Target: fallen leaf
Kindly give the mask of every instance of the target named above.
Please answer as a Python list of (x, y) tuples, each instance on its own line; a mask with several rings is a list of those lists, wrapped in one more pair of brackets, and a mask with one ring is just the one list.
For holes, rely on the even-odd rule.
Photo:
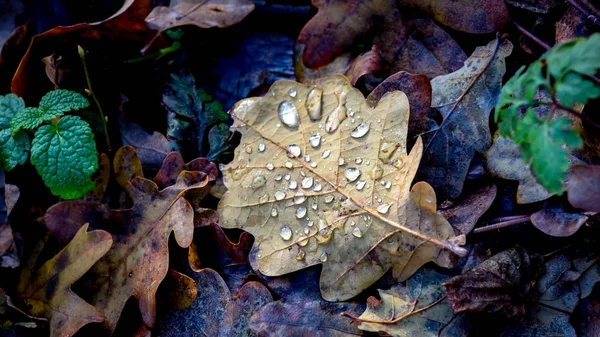
[(537, 256), (528, 254), (525, 250), (519, 247), (515, 247), (501, 252), (493, 256), (479, 265), (471, 269), (464, 274), (453, 277), (443, 284), (454, 313), (469, 312), (478, 312), (499, 313), (506, 317), (523, 316), (526, 312), (526, 303), (522, 295), (528, 293), (533, 286), (540, 273), (541, 260)]
[[(312, 4), (318, 8), (318, 12), (306, 25), (301, 32), (298, 41), (306, 46), (302, 59), (305, 65), (313, 69), (322, 67), (328, 64), (354, 44), (357, 38), (374, 32), (377, 37), (374, 42), (378, 44), (384, 54), (384, 59), (389, 62), (390, 58), (385, 55), (391, 56), (398, 53), (383, 47), (383, 44), (398, 46), (395, 50), (401, 52), (407, 40), (407, 31), (412, 29), (403, 27), (403, 19), (397, 5), (408, 5), (425, 11), (432, 15), (435, 19), (455, 29), (475, 33), (484, 33), (496, 31), (508, 20), (508, 13), (502, 0), (490, 0), (475, 2), (467, 0), (449, 2), (405, 0), (398, 2), (390, 0), (368, 1), (346, 1), (338, 0), (328, 1), (314, 0)], [(455, 44), (450, 36), (437, 26), (435, 33), (431, 34), (427, 29), (420, 29), (425, 21), (421, 21), (415, 25), (415, 32), (422, 30), (424, 35), (432, 37), (436, 42), (445, 41)], [(416, 73), (415, 69), (406, 69), (394, 69), (393, 72), (404, 70)], [(430, 19), (426, 19), (430, 27), (436, 26)], [(449, 39), (445, 37), (441, 40), (436, 39), (442, 35), (446, 35)], [(440, 53), (440, 60), (448, 57)], [(466, 17), (463, 13), (470, 13)], [(437, 44), (438, 47), (444, 44)]]
[(497, 189), (495, 185), (491, 184), (478, 188), (478, 189), (467, 194), (457, 200), (448, 208), (437, 211), (442, 214), (448, 221), (452, 225), (455, 230), (462, 234), (467, 235), (475, 226), (480, 217), (486, 212), (495, 200)]
[(577, 336), (584, 337), (592, 337), (600, 335), (600, 292), (596, 291), (592, 296), (579, 302), (578, 307), (572, 318), (573, 325), (577, 333)]
[(108, 186), (111, 171), (110, 166), (110, 160), (106, 154), (102, 153), (103, 154), (99, 154), (98, 165), (97, 171), (93, 174), (91, 178), (94, 184), (94, 188), (92, 190), (82, 197), (83, 200), (88, 201), (92, 201), (101, 202)]
[(113, 168), (115, 175), (115, 179), (122, 188), (126, 189), (131, 180), (137, 177), (144, 177), (144, 175), (141, 162), (133, 147), (125, 146), (118, 150), (113, 159)]
[(555, 37), (555, 43), (564, 43), (576, 38), (589, 36), (590, 28), (587, 24), (587, 18), (583, 13), (574, 7), (570, 6), (567, 10), (556, 24)]
[(449, 74), (436, 77), (431, 81), (432, 91), (432, 106), (442, 114), (443, 120), (440, 125), (427, 118), (421, 119), (417, 124), (425, 124), (429, 126), (428, 131), (422, 135), (425, 148), (422, 162), (418, 175), (431, 184), (438, 193), (454, 199), (460, 195), (474, 152), (485, 153), (491, 145), (491, 136), (489, 128), (489, 115), (499, 98), (504, 73), (506, 69), (505, 58), (511, 54), (512, 44), (507, 40), (496, 39), (484, 47), (478, 47), (460, 70)]
[(536, 13), (548, 14), (554, 8), (562, 4), (561, 0), (504, 0), (508, 5), (516, 7), (525, 9), (530, 11)]
[(218, 269), (229, 266), (243, 264), (248, 264), (248, 254), (252, 246), (253, 241), (251, 236), (245, 232), (240, 235), (238, 242), (234, 243), (228, 238), (218, 224), (214, 223), (196, 230), (194, 244), (190, 248), (189, 255), (193, 254), (193, 260), (196, 261), (193, 266), (196, 271), (200, 269), (200, 266), (204, 268), (208, 267)]
[(5, 268), (17, 268), (20, 264), (20, 252), (15, 242), (11, 225), (9, 222), (8, 218), (20, 195), (19, 187), (5, 183), (5, 174), (4, 170), (0, 170), (0, 192), (2, 197), (0, 199), (0, 267)]
[(545, 234), (556, 237), (564, 237), (572, 235), (579, 230), (579, 228), (589, 220), (589, 215), (587, 215), (582, 212), (570, 211), (564, 208), (562, 205), (545, 202), (543, 209), (532, 214), (530, 220), (534, 226)]
[(192, 276), (197, 284), (197, 296), (191, 307), (187, 309), (169, 312), (159, 320), (156, 330), (157, 336), (166, 337), (192, 336), (199, 335), (221, 337), (256, 336), (249, 331), (248, 324), (250, 317), (263, 306), (273, 300), (272, 296), (267, 288), (257, 282), (248, 282), (242, 287), (237, 295), (233, 296), (224, 281), (218, 273), (210, 269), (204, 269)]
[(586, 165), (574, 165), (571, 169), (567, 185), (568, 199), (570, 204), (574, 207), (593, 212), (600, 212), (600, 166)]
[(27, 313), (33, 316), (46, 318), (50, 323), (50, 337), (71, 336), (83, 326), (89, 323), (104, 321), (104, 315), (98, 310), (71, 291), (70, 286), (80, 278), (109, 250), (113, 241), (109, 233), (101, 230), (87, 231), (88, 225), (84, 224), (79, 230), (70, 243), (54, 257), (46, 262), (36, 271), (24, 268), (17, 289), (18, 297), (24, 301)]
[(294, 46), (294, 64), (296, 81), (306, 84), (311, 84), (335, 74), (344, 74), (346, 70), (353, 61), (351, 53), (345, 53), (338, 56), (330, 63), (320, 68), (312, 69), (304, 65), (302, 58), (303, 52), (306, 46), (302, 44), (296, 43)]
[[(213, 144), (209, 143), (219, 137), (209, 133), (214, 127), (227, 122), (229, 118), (218, 101), (214, 101), (204, 90), (197, 89), (194, 76), (188, 73), (179, 75), (171, 74), (171, 79), (163, 96), (163, 104), (166, 108), (168, 113), (168, 122), (167, 137), (170, 142), (170, 148), (181, 153), (186, 158), (206, 157), (211, 160), (215, 160), (228, 148), (224, 142)], [(230, 134), (226, 123), (224, 129), (215, 129), (222, 131), (224, 140), (228, 139)]]
[(148, 36), (149, 30), (144, 20), (150, 5), (150, 0), (126, 0), (118, 11), (106, 20), (90, 23), (81, 23), (70, 26), (59, 26), (40, 34), (34, 36), (13, 77), (11, 85), (11, 92), (27, 101), (42, 95), (50, 89), (37, 83), (33, 86), (32, 81), (38, 81), (44, 72), (44, 68), (39, 60), (46, 56), (53, 54), (57, 45), (65, 45), (67, 40), (73, 45), (73, 50), (75, 54), (77, 43), (84, 42), (88, 39), (97, 40), (105, 40), (120, 39), (128, 41), (143, 40)]
[(0, 50), (0, 92), (5, 93), (10, 92), (10, 86), (13, 75), (27, 49), (27, 45), (31, 36), (31, 26), (29, 21), (24, 24), (17, 27), (3, 44)]
[(121, 115), (118, 122), (123, 146), (132, 146), (138, 155), (143, 167), (151, 171), (158, 171), (165, 158), (170, 151), (168, 141), (166, 137), (160, 133), (156, 131), (150, 134), (137, 124), (126, 121), (124, 116)]
[(51, 81), (55, 89), (61, 88), (60, 87), (65, 75), (71, 70), (65, 68), (61, 68), (62, 55), (53, 54), (43, 58), (42, 61), (45, 65), (45, 69), (47, 78)]
[[(89, 222), (92, 228), (104, 228), (113, 233), (114, 244), (107, 254), (100, 259), (86, 275), (86, 285), (91, 292), (89, 296), (91, 303), (107, 317), (103, 326), (112, 332), (128, 299), (133, 296), (137, 299), (144, 323), (149, 327), (153, 326), (155, 315), (155, 296), (158, 286), (168, 272), (168, 244), (170, 233), (174, 232), (177, 244), (182, 247), (188, 247), (191, 243), (193, 235), (193, 208), (182, 196), (193, 190), (205, 188), (210, 179), (204, 172), (181, 171), (175, 184), (160, 190), (154, 182), (138, 176), (133, 177), (124, 187), (135, 204), (130, 209), (110, 209), (107, 205), (93, 202), (69, 201), (59, 203), (49, 208), (44, 218), (47, 226), (53, 235), (60, 240), (68, 240), (83, 222)], [(132, 148), (120, 148), (115, 157), (118, 161), (123, 152), (132, 153)], [(113, 166), (118, 167), (116, 161)]]
[(509, 180), (515, 180), (519, 182), (516, 197), (518, 203), (531, 203), (547, 199), (552, 195), (541, 185), (537, 183), (537, 181), (522, 159), (520, 147), (511, 140), (503, 137), (496, 133), (492, 145), (485, 156), (487, 170), (491, 175), (500, 177)]
[(387, 290), (378, 290), (380, 299), (373, 297), (367, 298), (367, 308), (356, 320), (360, 323), (358, 327), (362, 330), (383, 333), (387, 335), (398, 337), (415, 336), (434, 337), (446, 335), (449, 324), (456, 318), (441, 285), (449, 276), (439, 273), (432, 269), (423, 268), (407, 280), (405, 284), (400, 283)]
[(216, 27), (223, 28), (231, 26), (238, 23), (254, 10), (254, 2), (247, 0), (171, 0), (169, 6), (156, 6), (146, 18), (146, 22), (152, 27), (160, 31), (184, 25), (195, 25), (201, 28), (209, 28)]
[(407, 95), (410, 107), (410, 119), (409, 123), (417, 119), (425, 117), (430, 109), (432, 98), (432, 90), (430, 81), (425, 75), (417, 74), (413, 74), (403, 71), (401, 71), (387, 78), (381, 83), (368, 95), (366, 99), (369, 106), (375, 107), (377, 103), (386, 93), (394, 91), (402, 91)]
[(355, 85), (359, 79), (363, 76), (367, 74), (372, 74), (378, 72), (381, 68), (381, 64), (382, 62), (380, 52), (375, 44), (369, 51), (360, 55), (353, 60), (347, 67), (344, 73), (345, 76), (349, 78), (352, 85)]
[(267, 276), (282, 275), (317, 264), (324, 264), (321, 279), (321, 291), (324, 298), (330, 301), (352, 298), (378, 279), (393, 266), (398, 277), (407, 277), (421, 265), (432, 260), (448, 266), (446, 249), (462, 255), (463, 251), (459, 246), (465, 237), (454, 237), (451, 227), (443, 218), (435, 213), (435, 194), (429, 185), (420, 182), (409, 192), (410, 184), (417, 168), (422, 145), (419, 140), (407, 156), (405, 144), (409, 112), (407, 95), (396, 91), (385, 96), (373, 110), (367, 105), (361, 93), (342, 76), (333, 76), (324, 81), (321, 87), (312, 87), (289, 81), (277, 81), (264, 98), (253, 98), (240, 101), (231, 111), (235, 129), (242, 134), (241, 145), (235, 150), (235, 159), (222, 169), (227, 192), (219, 202), (220, 225), (225, 228), (242, 228), (255, 236), (255, 244), (250, 256), (251, 266)]
[(165, 299), (169, 309), (174, 310), (183, 310), (189, 308), (195, 300), (197, 296), (197, 287), (196, 283), (193, 279), (186, 275), (170, 269), (167, 274), (159, 289), (159, 293), (164, 293), (160, 297)]

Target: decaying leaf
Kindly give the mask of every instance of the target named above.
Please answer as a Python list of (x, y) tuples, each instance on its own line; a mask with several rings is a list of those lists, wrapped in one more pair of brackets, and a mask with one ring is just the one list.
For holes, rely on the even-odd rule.
[(169, 143), (166, 137), (160, 133), (156, 131), (150, 134), (140, 126), (126, 120), (124, 116), (119, 116), (119, 127), (123, 146), (131, 146), (138, 155), (143, 167), (151, 171), (157, 171), (160, 167), (165, 158), (169, 152)]
[(507, 40), (496, 39), (484, 47), (478, 47), (465, 63), (464, 67), (453, 73), (436, 77), (431, 81), (432, 91), (432, 106), (442, 114), (443, 120), (440, 125), (428, 118), (422, 119), (416, 123), (421, 125), (420, 130), (428, 130), (422, 135), (425, 148), (422, 163), (419, 170), (419, 176), (430, 183), (440, 195), (456, 198), (461, 192), (474, 152), (485, 153), (491, 145), (491, 136), (489, 128), (489, 115), (499, 99), (502, 83), (502, 78), (505, 72), (505, 58), (511, 54), (512, 44)]
[[(193, 236), (193, 208), (183, 197), (189, 191), (206, 189), (210, 178), (207, 174), (197, 171), (181, 171), (174, 184), (160, 190), (154, 182), (139, 176), (133, 176), (124, 186), (134, 203), (133, 207), (128, 209), (111, 209), (107, 205), (93, 202), (71, 201), (61, 202), (49, 208), (45, 216), (46, 225), (57, 239), (68, 241), (76, 230), (85, 222), (89, 222), (91, 228), (104, 228), (113, 234), (114, 244), (105, 256), (100, 259), (86, 275), (86, 284), (91, 292), (89, 296), (91, 303), (106, 316), (105, 327), (113, 332), (126, 301), (132, 296), (137, 299), (144, 323), (151, 328), (154, 322), (156, 290), (168, 271), (168, 244), (170, 233), (174, 232), (177, 243), (182, 247), (190, 246)], [(118, 161), (122, 156), (119, 152), (134, 153), (132, 148), (120, 148), (115, 157)], [(112, 166), (124, 166), (116, 162)], [(140, 161), (132, 157), (131, 162)], [(169, 169), (163, 166), (160, 171)]]
[(403, 71), (401, 71), (387, 78), (381, 83), (368, 95), (366, 99), (369, 106), (374, 107), (377, 103), (387, 92), (396, 91), (396, 90), (404, 92), (407, 96), (409, 101), (411, 117), (409, 122), (425, 117), (430, 109), (432, 98), (432, 90), (430, 81), (425, 75), (417, 74), (413, 74)]
[(506, 317), (523, 316), (526, 312), (524, 299), (522, 295), (528, 293), (539, 276), (541, 262), (539, 257), (529, 254), (523, 248), (516, 247), (504, 251), (497, 254), (465, 273), (454, 277), (443, 284), (446, 289), (448, 298), (455, 313), (466, 312), (490, 312), (499, 313)]
[(0, 170), (0, 192), (2, 196), (0, 199), (0, 267), (5, 268), (17, 268), (20, 264), (20, 255), (15, 242), (11, 225), (8, 220), (8, 218), (20, 195), (20, 191), (17, 186), (8, 184), (5, 183), (5, 174), (4, 170)]
[(195, 300), (197, 296), (197, 286), (195, 281), (187, 275), (180, 273), (172, 269), (170, 269), (160, 287), (158, 292), (162, 295), (161, 297), (165, 299), (169, 309), (182, 310), (189, 308)]
[(252, 266), (267, 276), (282, 275), (317, 264), (324, 264), (321, 279), (321, 291), (324, 298), (331, 301), (351, 298), (374, 282), (393, 266), (395, 276), (406, 278), (423, 264), (432, 260), (446, 266), (450, 264), (447, 250), (460, 254), (465, 252), (460, 246), (465, 237), (454, 237), (451, 226), (435, 212), (435, 193), (427, 183), (419, 183), (409, 192), (410, 184), (416, 172), (422, 147), (419, 139), (408, 156), (405, 143), (409, 114), (407, 96), (401, 92), (393, 92), (384, 96), (375, 108), (370, 108), (361, 93), (342, 76), (334, 76), (325, 80), (319, 88), (288, 81), (277, 81), (264, 98), (253, 98), (239, 101), (231, 112), (235, 128), (242, 134), (241, 145), (235, 150), (235, 160), (223, 168), (224, 180), (228, 190), (219, 204), (220, 223), (223, 228), (242, 228), (255, 236), (255, 244), (250, 256)]
[(110, 160), (106, 154), (103, 153), (98, 155), (98, 168), (96, 172), (91, 177), (94, 184), (94, 188), (92, 190), (82, 197), (83, 200), (88, 201), (92, 201), (101, 202), (104, 195), (108, 186), (111, 171), (110, 166)]
[(241, 289), (237, 295), (233, 296), (224, 281), (218, 273), (210, 269), (204, 269), (192, 276), (197, 284), (197, 296), (191, 307), (185, 310), (172, 311), (165, 315), (157, 324), (157, 336), (165, 337), (194, 336), (198, 335), (220, 337), (228, 337), (257, 336), (249, 331), (248, 323), (251, 316), (262, 307), (273, 300), (272, 295), (266, 287), (257, 282), (248, 282)]
[(480, 217), (487, 211), (492, 204), (496, 196), (496, 186), (492, 184), (481, 187), (465, 195), (465, 197), (459, 199), (446, 209), (438, 210), (458, 232), (462, 234), (467, 235), (475, 226)]
[(195, 25), (201, 28), (208, 28), (217, 27), (224, 28), (238, 23), (250, 13), (254, 10), (254, 2), (246, 0), (171, 0), (169, 6), (158, 6), (153, 9), (146, 19), (146, 21), (150, 26), (159, 30), (164, 30), (184, 25)]
[(234, 243), (228, 238), (218, 224), (214, 223), (196, 230), (194, 243), (190, 248), (189, 255), (190, 264), (193, 269), (199, 270), (199, 267), (221, 268), (233, 265), (248, 264), (248, 254), (252, 246), (253, 241), (251, 236), (247, 233), (242, 233), (239, 238), (238, 242)]
[(23, 269), (17, 291), (18, 297), (24, 301), (28, 314), (37, 317), (43, 317), (49, 320), (51, 337), (62, 337), (71, 336), (83, 326), (92, 322), (100, 322), (104, 321), (104, 315), (98, 310), (71, 291), (70, 286), (93, 266), (110, 248), (113, 241), (109, 233), (101, 230), (87, 231), (87, 224), (80, 227), (73, 239), (62, 251), (42, 265), (39, 270), (34, 271), (27, 268)]
[(600, 166), (586, 165), (574, 165), (571, 170), (567, 185), (568, 199), (571, 205), (574, 207), (594, 212), (600, 212)]
[(356, 319), (360, 323), (359, 328), (366, 331), (384, 332), (388, 335), (396, 337), (406, 337), (411, 336), (434, 337), (445, 335), (443, 331), (455, 317), (449, 302), (441, 285), (449, 276), (441, 274), (429, 268), (423, 268), (406, 281), (406, 284), (398, 284), (387, 290), (378, 290), (380, 299), (371, 296), (367, 301), (367, 307), (364, 313)]
[(589, 216), (583, 212), (570, 211), (561, 205), (556, 203), (550, 203), (546, 201), (543, 208), (531, 215), (531, 221), (534, 226), (546, 234), (557, 237), (564, 237), (572, 235), (579, 230), (579, 228), (589, 220)]

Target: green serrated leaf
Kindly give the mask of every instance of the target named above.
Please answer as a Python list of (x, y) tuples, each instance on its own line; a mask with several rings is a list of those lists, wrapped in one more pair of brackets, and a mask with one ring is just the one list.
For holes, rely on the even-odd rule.
[(34, 129), (45, 122), (51, 120), (57, 116), (53, 115), (49, 115), (45, 114), (43, 110), (37, 108), (29, 107), (22, 110), (14, 116), (10, 124), (11, 133), (15, 134), (23, 129)]
[(79, 198), (92, 189), (94, 185), (90, 177), (98, 167), (98, 160), (96, 154), (96, 147), (93, 134), (88, 124), (76, 116), (65, 116), (58, 121), (57, 125), (45, 125), (39, 128), (34, 137), (31, 150), (31, 162), (35, 167), (52, 193), (66, 199), (72, 199)]
[(39, 109), (44, 111), (45, 115), (54, 115), (55, 117), (60, 116), (67, 112), (84, 108), (89, 106), (89, 101), (81, 94), (69, 90), (59, 89), (50, 92), (43, 96), (39, 105)]
[(24, 100), (13, 94), (8, 94), (4, 96), (0, 96), (0, 128), (3, 129), (8, 128), (12, 119), (17, 113), (25, 108)]
[(27, 159), (29, 148), (30, 150), (30, 142), (29, 138), (25, 132), (21, 130), (14, 135), (11, 134), (10, 129), (7, 128), (0, 130), (0, 142), (1, 154), (0, 161), (4, 170), (9, 171), (19, 164), (24, 164)]
[(560, 103), (565, 107), (572, 108), (576, 103), (587, 104), (588, 100), (598, 98), (600, 95), (600, 88), (590, 81), (585, 79), (580, 75), (576, 73), (569, 73), (560, 81), (555, 84), (555, 89), (556, 95)]

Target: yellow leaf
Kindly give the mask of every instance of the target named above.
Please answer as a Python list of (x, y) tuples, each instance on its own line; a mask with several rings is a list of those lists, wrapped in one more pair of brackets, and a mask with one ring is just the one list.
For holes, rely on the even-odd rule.
[[(277, 81), (264, 97), (241, 100), (232, 109), (233, 125), (242, 135), (241, 144), (236, 150), (234, 160), (223, 168), (225, 186), (229, 189), (219, 204), (221, 227), (245, 229), (256, 237), (250, 257), (252, 267), (269, 276), (277, 276), (318, 264), (324, 264), (320, 284), (322, 296), (329, 301), (344, 300), (355, 296), (377, 280), (394, 265), (396, 276), (405, 276), (408, 271), (414, 272), (416, 266), (443, 257), (445, 266), (447, 254), (439, 254), (446, 248), (462, 255), (465, 251), (457, 245), (465, 236), (453, 237), (452, 227), (444, 220), (421, 222), (419, 213), (409, 206), (410, 185), (416, 172), (423, 148), (420, 138), (407, 155), (406, 143), (409, 108), (407, 96), (399, 91), (386, 94), (374, 108), (369, 107), (360, 91), (352, 87), (345, 77), (337, 75), (324, 79), (319, 87), (305, 85), (290, 81)], [(422, 183), (417, 188), (417, 200), (423, 195), (429, 208), (435, 210), (435, 194), (429, 185)]]

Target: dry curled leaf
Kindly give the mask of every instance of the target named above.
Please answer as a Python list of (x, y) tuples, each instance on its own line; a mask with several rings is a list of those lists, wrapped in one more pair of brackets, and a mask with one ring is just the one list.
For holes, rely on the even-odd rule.
[(258, 282), (248, 282), (242, 287), (237, 295), (233, 296), (224, 280), (216, 271), (209, 269), (204, 269), (192, 276), (197, 285), (197, 296), (191, 307), (185, 310), (171, 311), (158, 322), (156, 335), (162, 337), (196, 336), (227, 337), (250, 337), (257, 336), (249, 331), (248, 323), (251, 316), (262, 307), (273, 300), (272, 296), (267, 288)]
[(457, 200), (449, 207), (439, 211), (457, 231), (466, 236), (475, 226), (480, 217), (487, 211), (494, 201), (497, 190), (496, 185), (490, 184), (481, 187), (474, 191), (470, 191), (463, 197)]
[(451, 226), (435, 212), (435, 193), (427, 183), (419, 183), (409, 192), (423, 146), (419, 139), (408, 155), (405, 143), (409, 116), (408, 100), (405, 94), (397, 91), (385, 95), (374, 109), (368, 106), (362, 94), (343, 76), (333, 76), (324, 80), (320, 87), (313, 87), (290, 81), (277, 81), (265, 97), (242, 100), (231, 111), (235, 127), (242, 135), (241, 143), (235, 152), (235, 159), (223, 168), (224, 180), (228, 190), (219, 204), (220, 223), (223, 228), (242, 228), (255, 236), (255, 244), (250, 256), (251, 266), (267, 276), (282, 275), (317, 264), (323, 264), (320, 288), (325, 300), (343, 300), (353, 297), (378, 279), (393, 266), (395, 275), (407, 277), (424, 263), (433, 260), (442, 265), (449, 265), (447, 250), (462, 254), (464, 237), (454, 237)]
[(533, 225), (545, 234), (556, 237), (564, 237), (572, 235), (578, 231), (580, 227), (586, 223), (589, 219), (589, 215), (587, 215), (583, 212), (574, 211), (565, 209), (562, 205), (546, 202), (545, 201), (543, 209), (536, 212), (531, 215), (531, 221)]
[(105, 317), (101, 312), (71, 291), (70, 286), (93, 266), (110, 248), (113, 241), (109, 233), (101, 230), (87, 231), (88, 225), (84, 224), (77, 232), (70, 243), (54, 257), (43, 264), (38, 271), (34, 271), (28, 268), (24, 268), (17, 289), (18, 297), (23, 300), (28, 314), (37, 317), (43, 317), (49, 320), (51, 337), (64, 337), (71, 336), (83, 326), (92, 322), (102, 322)]
[(171, 0), (169, 6), (158, 6), (153, 9), (146, 19), (146, 21), (150, 26), (159, 30), (164, 30), (184, 25), (195, 25), (202, 28), (208, 28), (217, 27), (224, 28), (238, 23), (250, 13), (254, 10), (254, 2), (247, 0)]
[(441, 283), (447, 280), (448, 276), (439, 273), (429, 268), (423, 268), (406, 281), (406, 284), (398, 284), (387, 290), (378, 290), (380, 299), (369, 297), (366, 310), (361, 316), (355, 319), (360, 323), (358, 327), (363, 331), (384, 332), (388, 335), (396, 337), (418, 336), (429, 337), (435, 337), (446, 334), (443, 331), (454, 318), (451, 306), (444, 293)]
[[(128, 299), (133, 296), (137, 299), (144, 323), (149, 327), (153, 326), (155, 315), (155, 296), (158, 286), (168, 272), (168, 244), (170, 233), (174, 232), (177, 243), (182, 247), (188, 247), (192, 242), (194, 225), (192, 205), (182, 197), (189, 191), (205, 189), (211, 178), (206, 174), (198, 171), (181, 171), (174, 184), (160, 190), (154, 182), (136, 175), (122, 174), (117, 172), (116, 176), (131, 177), (131, 181), (120, 180), (134, 203), (133, 207), (128, 209), (111, 209), (107, 205), (93, 202), (73, 201), (61, 202), (49, 208), (45, 216), (45, 223), (55, 237), (67, 241), (84, 222), (89, 222), (92, 228), (104, 228), (113, 234), (114, 244), (107, 254), (98, 261), (86, 276), (86, 284), (90, 292), (91, 303), (107, 317), (104, 326), (112, 332)], [(115, 157), (116, 162), (128, 156), (130, 162), (139, 162), (132, 148), (120, 148)], [(113, 166), (127, 167), (121, 163), (115, 162)]]
[(502, 85), (502, 79), (506, 70), (505, 59), (512, 51), (512, 44), (507, 40), (496, 39), (485, 46), (476, 48), (463, 67), (455, 72), (437, 77), (431, 81), (432, 91), (432, 107), (441, 113), (443, 120), (440, 125), (428, 118), (420, 119), (416, 124), (426, 125), (419, 128), (426, 131), (422, 134), (425, 147), (419, 175), (436, 189), (437, 193), (454, 199), (460, 195), (472, 158), (476, 152), (485, 153), (491, 145), (491, 136), (489, 128), (489, 115), (499, 99)]
[(524, 299), (522, 295), (526, 294), (532, 287), (540, 273), (541, 260), (537, 256), (528, 254), (525, 250), (519, 247), (515, 247), (498, 253), (482, 263), (463, 274), (452, 278), (443, 284), (446, 289), (448, 298), (455, 313), (468, 312), (488, 312), (499, 313), (506, 317), (523, 316), (526, 312)]

